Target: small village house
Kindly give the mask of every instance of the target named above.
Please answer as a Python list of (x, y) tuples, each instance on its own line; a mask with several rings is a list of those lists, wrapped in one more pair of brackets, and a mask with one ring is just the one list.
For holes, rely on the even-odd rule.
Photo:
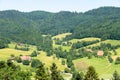
[(97, 56), (102, 57), (104, 55), (104, 51), (102, 50), (98, 50), (97, 55)]
[(26, 55), (24, 56), (20, 56), (20, 57), (22, 61), (26, 60), (30, 61), (32, 58), (30, 56)]

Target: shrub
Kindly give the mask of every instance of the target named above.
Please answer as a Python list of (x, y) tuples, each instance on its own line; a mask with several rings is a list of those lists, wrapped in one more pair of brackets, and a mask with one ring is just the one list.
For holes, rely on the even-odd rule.
[(37, 56), (37, 52), (35, 51), (33, 51), (31, 55), (31, 57), (36, 57)]
[(18, 63), (21, 63), (22, 61), (20, 57), (17, 57), (16, 60)]
[(120, 57), (118, 57), (115, 62), (115, 64), (120, 64)]
[(33, 59), (31, 63), (31, 67), (37, 68), (38, 67), (43, 64), (42, 63), (42, 62), (39, 61), (41, 60), (36, 59)]
[(23, 65), (29, 65), (30, 61), (29, 63), (29, 60), (25, 60), (21, 63), (23, 63)]
[(64, 71), (66, 73), (70, 73), (72, 71), (68, 68), (65, 68)]
[(65, 60), (62, 60), (62, 65), (65, 65)]
[(111, 64), (113, 61), (114, 60), (110, 57), (112, 56), (108, 56), (108, 59)]

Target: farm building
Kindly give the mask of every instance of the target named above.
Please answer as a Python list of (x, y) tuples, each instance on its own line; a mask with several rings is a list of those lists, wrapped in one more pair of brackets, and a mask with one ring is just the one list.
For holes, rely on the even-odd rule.
[(27, 56), (20, 56), (20, 57), (22, 61), (27, 60), (31, 61), (29, 60), (33, 59), (31, 57), (26, 55)]
[(97, 55), (98, 56), (100, 57), (104, 55), (104, 51), (102, 50), (98, 50)]
[(91, 52), (92, 54), (93, 50), (91, 49), (86, 49), (87, 52)]

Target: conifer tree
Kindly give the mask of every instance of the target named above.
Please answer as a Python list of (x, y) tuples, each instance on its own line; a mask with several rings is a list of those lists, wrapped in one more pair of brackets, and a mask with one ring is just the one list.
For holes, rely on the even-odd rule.
[(64, 80), (60, 74), (58, 70), (57, 72), (57, 67), (55, 63), (53, 63), (50, 69), (51, 71), (51, 80)]
[(120, 77), (117, 71), (116, 70), (113, 74), (113, 80), (120, 80)]
[(99, 80), (98, 75), (95, 70), (93, 66), (90, 66), (88, 69), (88, 70), (85, 76), (84, 80)]
[(38, 68), (38, 70), (36, 72), (36, 80), (50, 80), (48, 79), (49, 77), (49, 76), (46, 71), (44, 67), (44, 64), (41, 64)]

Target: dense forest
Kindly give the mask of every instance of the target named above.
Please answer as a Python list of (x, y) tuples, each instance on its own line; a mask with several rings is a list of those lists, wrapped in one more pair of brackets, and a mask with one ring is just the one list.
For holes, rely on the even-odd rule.
[(120, 17), (120, 8), (114, 7), (102, 7), (100, 8), (91, 10), (84, 13), (72, 12), (66, 11), (62, 11), (57, 13), (53, 13), (42, 11), (25, 12), (21, 12), (14, 10), (12, 10), (0, 11), (0, 38), (7, 38), (7, 40), (12, 40), (18, 42), (27, 43), (36, 45), (38, 43), (42, 41), (42, 34), (47, 34), (54, 35), (65, 32), (69, 32), (73, 33), (72, 35), (67, 37), (68, 38), (76, 38), (91, 37), (89, 36), (95, 37), (99, 37), (103, 39), (120, 39)]

